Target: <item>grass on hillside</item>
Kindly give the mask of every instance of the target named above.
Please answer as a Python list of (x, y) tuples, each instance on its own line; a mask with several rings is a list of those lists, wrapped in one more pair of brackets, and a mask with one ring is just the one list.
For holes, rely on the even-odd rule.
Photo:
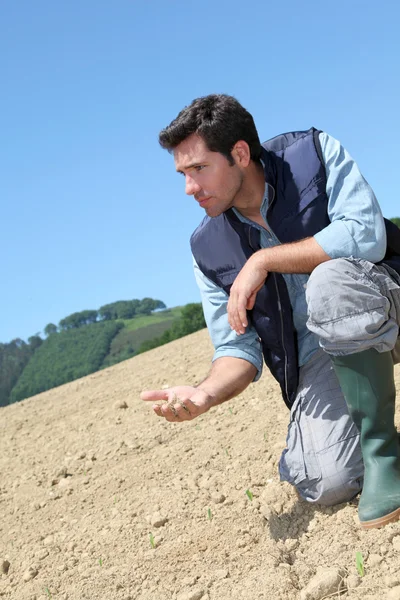
[(111, 343), (109, 351), (104, 360), (101, 368), (105, 368), (132, 357), (139, 349), (143, 342), (159, 337), (177, 321), (181, 315), (182, 307), (176, 307), (158, 312), (148, 316), (144, 315), (127, 320), (119, 320), (126, 325), (114, 338)]
[(171, 321), (180, 317), (181, 315), (182, 307), (177, 307), (172, 308), (157, 312), (150, 315), (137, 316), (131, 319), (119, 320), (124, 323), (125, 327), (125, 331), (133, 331), (140, 328), (159, 323), (166, 321)]

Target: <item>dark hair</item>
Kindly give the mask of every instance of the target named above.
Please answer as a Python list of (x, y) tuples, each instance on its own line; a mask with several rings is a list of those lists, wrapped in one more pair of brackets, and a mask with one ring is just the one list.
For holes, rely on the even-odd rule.
[(195, 99), (189, 106), (185, 107), (171, 123), (159, 133), (159, 143), (165, 149), (171, 151), (192, 134), (196, 133), (203, 139), (210, 151), (218, 152), (225, 156), (232, 165), (233, 159), (231, 153), (233, 146), (240, 140), (244, 140), (249, 146), (252, 161), (259, 161), (261, 156), (261, 145), (252, 115), (232, 96), (221, 94), (214, 94)]

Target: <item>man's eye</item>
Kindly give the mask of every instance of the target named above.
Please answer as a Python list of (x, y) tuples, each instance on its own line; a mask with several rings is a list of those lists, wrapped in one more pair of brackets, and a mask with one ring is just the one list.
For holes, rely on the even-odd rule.
[(204, 169), (206, 167), (203, 165), (197, 165), (195, 168), (196, 171), (198, 172)]

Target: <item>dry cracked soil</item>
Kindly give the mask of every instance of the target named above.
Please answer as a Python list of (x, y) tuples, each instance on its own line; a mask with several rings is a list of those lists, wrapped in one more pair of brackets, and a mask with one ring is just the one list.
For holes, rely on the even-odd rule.
[[(212, 349), (206, 329), (99, 372), (0, 410), (0, 598), (6, 600), (242, 600), (277, 599), (321, 600), (325, 598), (372, 599), (400, 599), (400, 524), (392, 524), (381, 530), (361, 531), (357, 521), (357, 500), (331, 508), (320, 508), (300, 501), (289, 485), (278, 482), (277, 463), (285, 442), (288, 413), (275, 382), (266, 370), (258, 383), (252, 385), (237, 398), (186, 424), (170, 424), (155, 416), (149, 405), (139, 399), (140, 390), (201, 381), (209, 369)], [(362, 553), (364, 574), (356, 567), (356, 552)], [(396, 384), (400, 392), (400, 369), (396, 366)]]

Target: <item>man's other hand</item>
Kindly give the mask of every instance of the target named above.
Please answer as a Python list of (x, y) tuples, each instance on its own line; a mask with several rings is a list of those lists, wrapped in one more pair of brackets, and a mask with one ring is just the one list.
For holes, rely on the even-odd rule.
[(176, 386), (162, 390), (157, 390), (145, 391), (141, 393), (141, 399), (145, 401), (165, 401), (161, 404), (154, 404), (152, 408), (157, 415), (164, 418), (168, 421), (175, 422), (189, 421), (206, 412), (213, 406), (213, 400), (211, 396), (201, 389), (190, 386)]
[(228, 315), (228, 320), (231, 327), (238, 335), (245, 333), (245, 330), (248, 325), (247, 310), (251, 310), (254, 306), (257, 293), (263, 285), (267, 277), (268, 273), (263, 263), (260, 253), (256, 253), (248, 260), (239, 273), (234, 282), (231, 288), (227, 309)]

